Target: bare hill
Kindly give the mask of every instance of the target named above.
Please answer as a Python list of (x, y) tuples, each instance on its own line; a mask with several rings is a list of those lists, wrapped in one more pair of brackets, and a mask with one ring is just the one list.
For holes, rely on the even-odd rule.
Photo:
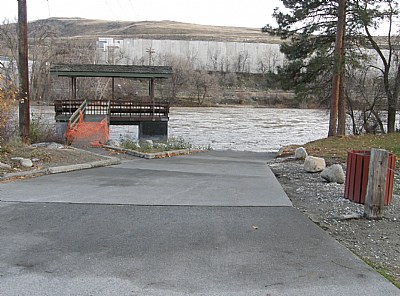
[(78, 18), (50, 18), (29, 23), (30, 29), (40, 26), (46, 26), (51, 30), (59, 37), (77, 37), (84, 38), (111, 37), (132, 38), (155, 39), (188, 40), (233, 41), (259, 43), (280, 43), (280, 39), (261, 32), (261, 29), (236, 27), (212, 26), (184, 23), (169, 21), (150, 21), (138, 22), (94, 20)]

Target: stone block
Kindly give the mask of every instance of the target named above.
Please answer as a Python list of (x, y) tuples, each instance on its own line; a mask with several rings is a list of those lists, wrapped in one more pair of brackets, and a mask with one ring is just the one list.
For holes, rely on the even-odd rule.
[(307, 156), (304, 163), (304, 167), (305, 171), (312, 173), (319, 172), (323, 171), (326, 167), (326, 164), (325, 159), (317, 157), (311, 156)]

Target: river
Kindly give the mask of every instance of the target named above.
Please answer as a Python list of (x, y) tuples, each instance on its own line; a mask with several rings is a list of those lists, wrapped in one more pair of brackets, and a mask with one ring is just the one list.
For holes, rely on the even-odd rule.
[[(323, 110), (297, 109), (283, 109), (239, 107), (200, 108), (186, 107), (180, 107), (170, 109), (169, 137), (181, 137), (188, 141), (195, 146), (208, 147), (217, 150), (266, 151), (277, 151), (280, 147), (292, 144), (303, 144), (310, 141), (326, 137), (328, 132), (329, 114)], [(137, 126), (111, 126), (111, 139), (118, 139), (122, 137), (137, 139), (138, 131)], [(35, 114), (41, 114), (44, 119), (53, 120), (54, 116), (53, 107), (45, 106), (33, 106), (31, 112)]]

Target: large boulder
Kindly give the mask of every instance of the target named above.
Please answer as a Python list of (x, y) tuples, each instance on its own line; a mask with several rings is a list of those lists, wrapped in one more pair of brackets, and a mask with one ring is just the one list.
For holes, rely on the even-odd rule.
[(300, 147), (295, 150), (295, 159), (305, 159), (308, 155), (308, 154), (305, 148), (304, 147)]
[(325, 159), (317, 157), (311, 156), (307, 156), (304, 163), (304, 167), (305, 171), (312, 173), (319, 172), (323, 171), (326, 167)]
[(342, 166), (338, 164), (335, 164), (325, 169), (321, 172), (321, 177), (327, 181), (330, 182), (334, 182), (339, 184), (343, 184), (345, 180), (345, 175)]

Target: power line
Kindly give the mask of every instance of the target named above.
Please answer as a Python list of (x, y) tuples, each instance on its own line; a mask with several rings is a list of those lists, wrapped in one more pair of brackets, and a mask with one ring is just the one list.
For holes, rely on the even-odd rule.
[(49, 19), (51, 17), (50, 4), (49, 0), (47, 0), (48, 11)]
[(115, 20), (117, 20), (116, 16), (113, 9), (112, 8), (109, 4), (107, 0), (105, 0), (105, 2), (107, 6), (111, 12)]
[(131, 0), (129, 0), (129, 2), (133, 10), (134, 10), (134, 7)]

